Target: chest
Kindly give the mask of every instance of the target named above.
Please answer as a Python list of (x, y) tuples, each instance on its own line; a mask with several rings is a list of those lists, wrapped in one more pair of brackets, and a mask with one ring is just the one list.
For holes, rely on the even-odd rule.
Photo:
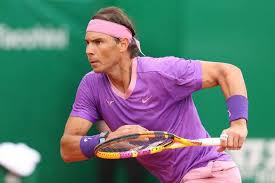
[(122, 125), (130, 125), (137, 124), (149, 129), (154, 129), (154, 123), (160, 119), (165, 113), (166, 109), (171, 105), (171, 100), (169, 100), (170, 96), (160, 84), (154, 85), (150, 82), (143, 81), (139, 81), (131, 94), (127, 99), (124, 99), (114, 93), (111, 88), (107, 88), (99, 94), (101, 99), (99, 102), (100, 106), (99, 111), (102, 117), (113, 131), (115, 129)]

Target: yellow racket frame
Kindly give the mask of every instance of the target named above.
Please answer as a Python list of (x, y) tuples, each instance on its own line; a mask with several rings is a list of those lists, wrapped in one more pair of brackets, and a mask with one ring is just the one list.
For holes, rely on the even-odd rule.
[[(192, 146), (219, 146), (220, 144), (220, 138), (209, 138), (197, 139), (193, 140), (182, 138), (170, 133), (161, 131), (148, 131), (150, 132), (145, 132), (133, 134), (128, 135), (109, 140), (95, 147), (95, 155), (100, 158), (107, 159), (119, 159), (130, 158), (134, 158), (145, 155), (151, 154), (155, 154), (163, 151), (168, 150), (187, 147)], [(136, 135), (137, 136), (141, 135), (144, 137), (152, 138), (158, 136), (162, 136), (166, 138), (171, 138), (174, 140), (173, 141), (167, 144), (163, 144), (156, 147), (153, 147), (145, 152), (146, 153), (141, 153), (137, 151), (131, 150), (133, 151), (123, 152), (101, 152), (100, 150), (101, 146), (116, 140), (131, 136), (132, 135)]]

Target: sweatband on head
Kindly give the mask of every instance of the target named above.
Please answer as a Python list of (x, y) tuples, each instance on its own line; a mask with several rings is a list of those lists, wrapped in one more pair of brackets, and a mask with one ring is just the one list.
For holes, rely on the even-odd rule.
[(234, 95), (230, 97), (226, 100), (226, 102), (229, 115), (229, 121), (231, 122), (238, 119), (245, 119), (247, 122), (248, 118), (248, 101), (247, 97), (240, 95)]
[(94, 155), (94, 149), (99, 143), (100, 135), (98, 134), (99, 135), (89, 136), (83, 136), (80, 141), (80, 147), (81, 151), (83, 154), (84, 155), (88, 158), (92, 158)]
[(86, 27), (86, 32), (94, 32), (103, 33), (111, 36), (117, 38), (124, 38), (128, 39), (129, 43), (134, 39), (137, 46), (140, 52), (143, 54), (141, 50), (140, 43), (135, 37), (133, 37), (131, 32), (128, 28), (123, 25), (108, 21), (99, 19), (92, 19), (88, 24), (87, 29)]
[(86, 31), (87, 32), (91, 32), (89, 31), (102, 33), (118, 38), (127, 38), (130, 42), (132, 39), (132, 34), (130, 30), (127, 27), (123, 26), (123, 25), (108, 21), (99, 19), (92, 19), (88, 24)]

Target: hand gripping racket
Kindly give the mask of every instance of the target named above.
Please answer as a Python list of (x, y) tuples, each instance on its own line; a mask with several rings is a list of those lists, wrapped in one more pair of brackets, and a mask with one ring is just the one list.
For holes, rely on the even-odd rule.
[(103, 143), (96, 146), (95, 151), (95, 155), (100, 158), (107, 159), (116, 159), (133, 158), (156, 153), (171, 149), (182, 148), (192, 146), (220, 146), (221, 142), (220, 138), (206, 138), (193, 140), (187, 139), (182, 138), (170, 133), (161, 131), (149, 131), (145, 132), (132, 134), (122, 136), (106, 141)]

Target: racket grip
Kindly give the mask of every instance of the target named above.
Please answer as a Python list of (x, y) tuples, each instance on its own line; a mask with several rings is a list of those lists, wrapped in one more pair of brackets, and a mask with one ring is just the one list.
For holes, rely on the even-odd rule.
[(217, 146), (221, 145), (221, 141), (220, 138), (206, 138), (202, 139), (198, 139), (200, 140), (197, 140), (201, 142), (201, 146)]

